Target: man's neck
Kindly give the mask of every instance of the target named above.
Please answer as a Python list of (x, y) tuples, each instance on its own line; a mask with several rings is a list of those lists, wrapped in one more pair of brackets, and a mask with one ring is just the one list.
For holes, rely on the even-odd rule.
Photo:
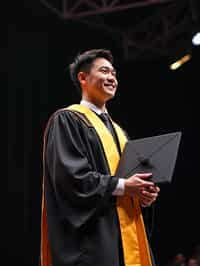
[(105, 106), (101, 107), (97, 105), (90, 101), (83, 99), (82, 99), (80, 103), (81, 104), (85, 106), (86, 106), (94, 111), (98, 114), (101, 114), (103, 112), (107, 112), (105, 104), (103, 105)]
[(89, 97), (86, 95), (82, 95), (82, 100), (90, 103), (95, 106), (103, 112), (106, 110), (106, 102), (104, 101), (100, 101), (100, 100), (93, 97)]

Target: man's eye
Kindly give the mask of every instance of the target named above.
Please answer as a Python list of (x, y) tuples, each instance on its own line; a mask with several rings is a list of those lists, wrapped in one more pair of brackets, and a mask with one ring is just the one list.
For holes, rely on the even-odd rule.
[(112, 75), (116, 77), (116, 71), (114, 71), (113, 70)]
[(105, 68), (100, 69), (101, 72), (105, 74), (109, 73), (110, 71), (111, 73), (114, 77), (115, 75), (116, 77), (116, 71), (111, 71), (112, 70)]
[(101, 69), (101, 72), (104, 73), (108, 73), (110, 71), (106, 69)]

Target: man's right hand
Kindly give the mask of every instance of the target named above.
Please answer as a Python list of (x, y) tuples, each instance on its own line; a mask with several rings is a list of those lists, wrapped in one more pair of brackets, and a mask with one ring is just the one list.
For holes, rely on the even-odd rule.
[(124, 194), (127, 195), (132, 196), (137, 195), (142, 205), (148, 206), (155, 201), (158, 195), (158, 193), (160, 190), (154, 183), (150, 181), (145, 181), (153, 174), (149, 173), (137, 173), (125, 180), (125, 189)]

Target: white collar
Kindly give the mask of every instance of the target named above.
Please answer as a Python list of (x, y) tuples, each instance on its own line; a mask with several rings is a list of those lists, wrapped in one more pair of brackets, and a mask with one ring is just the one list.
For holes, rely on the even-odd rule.
[[(85, 100), (81, 100), (80, 104), (85, 106), (89, 108), (93, 111), (99, 115), (102, 113), (103, 113), (103, 111), (95, 105), (94, 104), (90, 102)], [(107, 110), (104, 111), (107, 113)]]

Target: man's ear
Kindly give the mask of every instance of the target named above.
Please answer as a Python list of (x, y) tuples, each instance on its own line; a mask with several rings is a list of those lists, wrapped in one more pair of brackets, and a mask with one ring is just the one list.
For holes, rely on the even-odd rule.
[(80, 83), (80, 85), (85, 85), (86, 81), (87, 73), (86, 72), (82, 72), (82, 71), (78, 73), (77, 77)]

